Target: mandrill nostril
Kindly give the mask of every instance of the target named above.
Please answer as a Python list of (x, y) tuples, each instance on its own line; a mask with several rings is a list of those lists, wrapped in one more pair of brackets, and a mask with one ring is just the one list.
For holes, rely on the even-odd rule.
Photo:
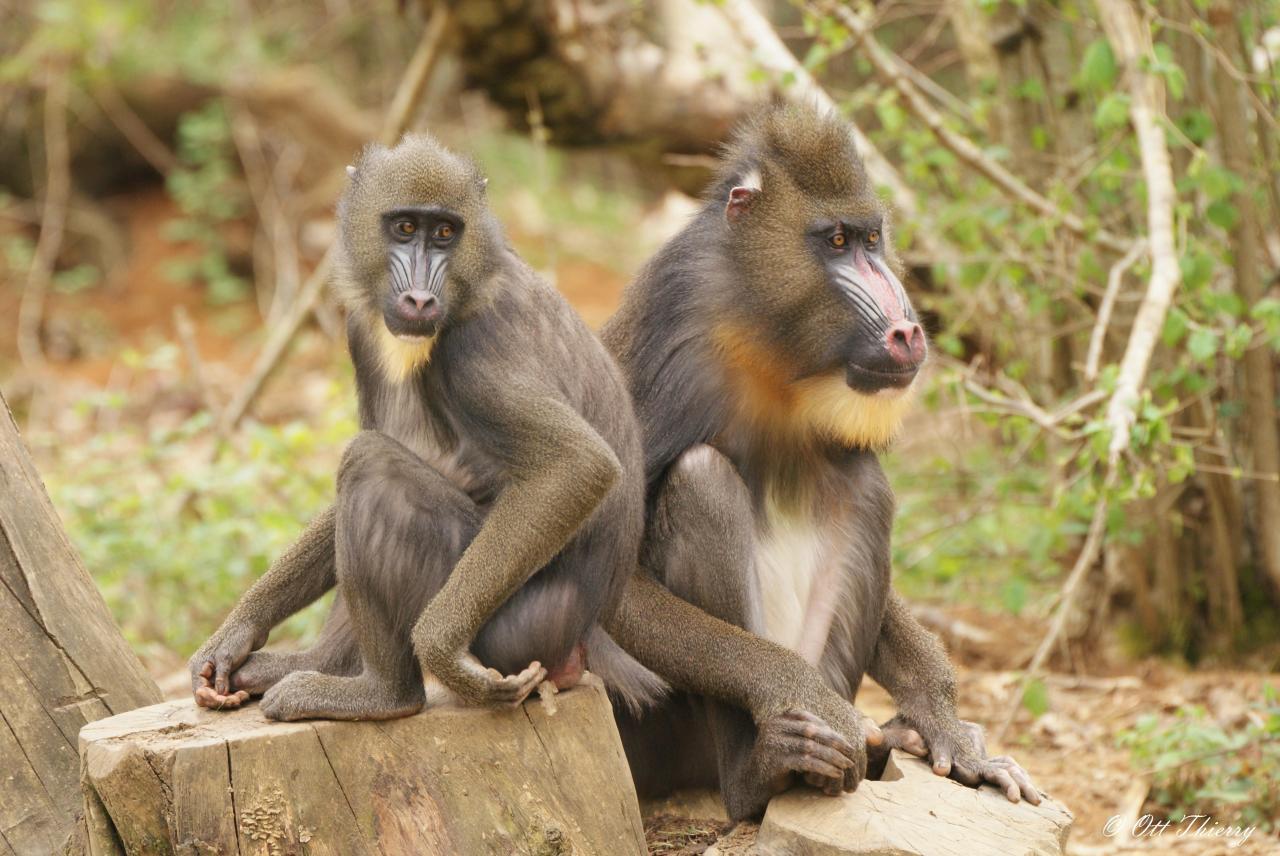
[(436, 304), (437, 300), (436, 296), (426, 291), (414, 289), (400, 295), (399, 299), (401, 310), (409, 314), (420, 315), (426, 312)]
[(896, 362), (906, 365), (915, 365), (923, 360), (925, 353), (925, 344), (923, 332), (919, 324), (907, 321), (900, 321), (886, 331), (885, 339), (887, 349)]

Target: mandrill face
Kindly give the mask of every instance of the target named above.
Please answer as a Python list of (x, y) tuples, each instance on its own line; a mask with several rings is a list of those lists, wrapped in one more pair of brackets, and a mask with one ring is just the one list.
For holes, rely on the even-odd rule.
[(825, 287), (837, 296), (851, 322), (843, 347), (846, 381), (850, 389), (867, 394), (895, 394), (911, 386), (927, 355), (925, 337), (914, 310), (899, 279), (885, 262), (882, 220), (850, 216), (839, 220), (821, 220), (811, 225), (806, 239), (810, 249), (821, 265)]
[(488, 279), (506, 241), (485, 202), (485, 180), (474, 165), (425, 135), (409, 135), (394, 147), (369, 146), (349, 170), (350, 182), (338, 208), (342, 229), (342, 295), (352, 318), (374, 343), (391, 380), (403, 380), (428, 361), (436, 338), (480, 299), (476, 292)]
[(867, 396), (892, 397), (910, 388), (928, 354), (925, 335), (897, 274), (882, 206), (869, 182), (847, 127), (840, 120), (814, 113), (770, 114), (749, 132), (753, 143), (723, 175), (719, 187), (725, 195), (725, 214), (740, 293), (733, 298), (745, 311), (739, 319), (755, 328), (754, 335), (785, 356), (796, 379), (840, 372), (850, 390)]
[(450, 257), (466, 226), (458, 214), (439, 206), (396, 207), (381, 215), (386, 244), (386, 287), (381, 296), (381, 311), (387, 330), (399, 340), (411, 343), (432, 339), (438, 332), (446, 311), (446, 286)]

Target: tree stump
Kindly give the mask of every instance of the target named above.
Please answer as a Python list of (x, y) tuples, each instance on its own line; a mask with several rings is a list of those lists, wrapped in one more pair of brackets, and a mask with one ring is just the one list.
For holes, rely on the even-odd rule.
[(1073, 817), (1064, 805), (1048, 798), (1039, 806), (1010, 802), (993, 788), (972, 789), (933, 774), (925, 761), (894, 751), (882, 781), (863, 781), (854, 793), (831, 797), (804, 788), (794, 789), (771, 800), (755, 841), (760, 856), (952, 856), (1061, 856)]
[(75, 736), (87, 722), (157, 701), (159, 691), (121, 635), (102, 598), (67, 539), (5, 402), (0, 398), (0, 685), (6, 689), (0, 695), (0, 854), (46, 854), (61, 850), (73, 830), (81, 801)]
[(80, 733), (84, 791), (93, 854), (406, 854), (425, 856), (464, 854), (644, 854), (644, 838), (636, 797), (606, 693), (598, 680), (588, 675), (583, 685), (555, 696), (553, 707), (536, 698), (513, 711), (441, 706), (408, 718), (383, 722), (269, 722), (253, 704), (240, 711), (220, 713), (199, 709), (190, 701), (163, 703), (91, 724)]

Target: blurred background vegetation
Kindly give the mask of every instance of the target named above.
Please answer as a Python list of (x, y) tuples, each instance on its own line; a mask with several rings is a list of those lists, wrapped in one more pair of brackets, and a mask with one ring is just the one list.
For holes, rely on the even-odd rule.
[[(0, 1), (0, 381), (71, 535), (128, 637), (157, 675), (171, 674), (332, 492), (332, 470), (356, 419), (339, 307), (318, 288), (344, 166), (406, 93), (411, 126), (430, 130), (483, 164), (495, 204), (519, 251), (565, 293), (594, 327), (609, 316), (627, 279), (692, 210), (716, 149), (735, 121), (764, 99), (822, 95), (864, 132), (874, 178), (898, 213), (894, 236), (935, 347), (926, 397), (887, 464), (900, 501), (894, 556), (899, 583), (966, 668), (967, 714), (997, 726), (1012, 715), (1032, 772), (1107, 813), (1138, 770), (1138, 804), (1274, 823), (1280, 803), (1280, 710), (1265, 678), (1280, 662), (1280, 469), (1276, 381), (1280, 320), (1280, 1), (1124, 0), (1149, 41), (1131, 62), (1101, 16), (1117, 0), (893, 0), (857, 5), (772, 1), (433, 2), (92, 0)], [(1108, 408), (1154, 273), (1147, 176), (1133, 118), (1149, 91), (1171, 167), (1175, 284), (1135, 406), (1132, 432), (1114, 455)], [(323, 603), (292, 620), (277, 638), (303, 641), (317, 629)], [(1105, 783), (1085, 784), (1067, 752), (1084, 752)]]

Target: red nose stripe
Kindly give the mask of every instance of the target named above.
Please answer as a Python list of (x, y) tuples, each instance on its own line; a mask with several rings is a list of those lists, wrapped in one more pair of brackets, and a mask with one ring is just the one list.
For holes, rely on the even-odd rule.
[(891, 324), (904, 319), (905, 315), (901, 299), (892, 284), (875, 265), (871, 263), (864, 253), (859, 251), (853, 261), (859, 280), (864, 284), (866, 292), (875, 302)]

